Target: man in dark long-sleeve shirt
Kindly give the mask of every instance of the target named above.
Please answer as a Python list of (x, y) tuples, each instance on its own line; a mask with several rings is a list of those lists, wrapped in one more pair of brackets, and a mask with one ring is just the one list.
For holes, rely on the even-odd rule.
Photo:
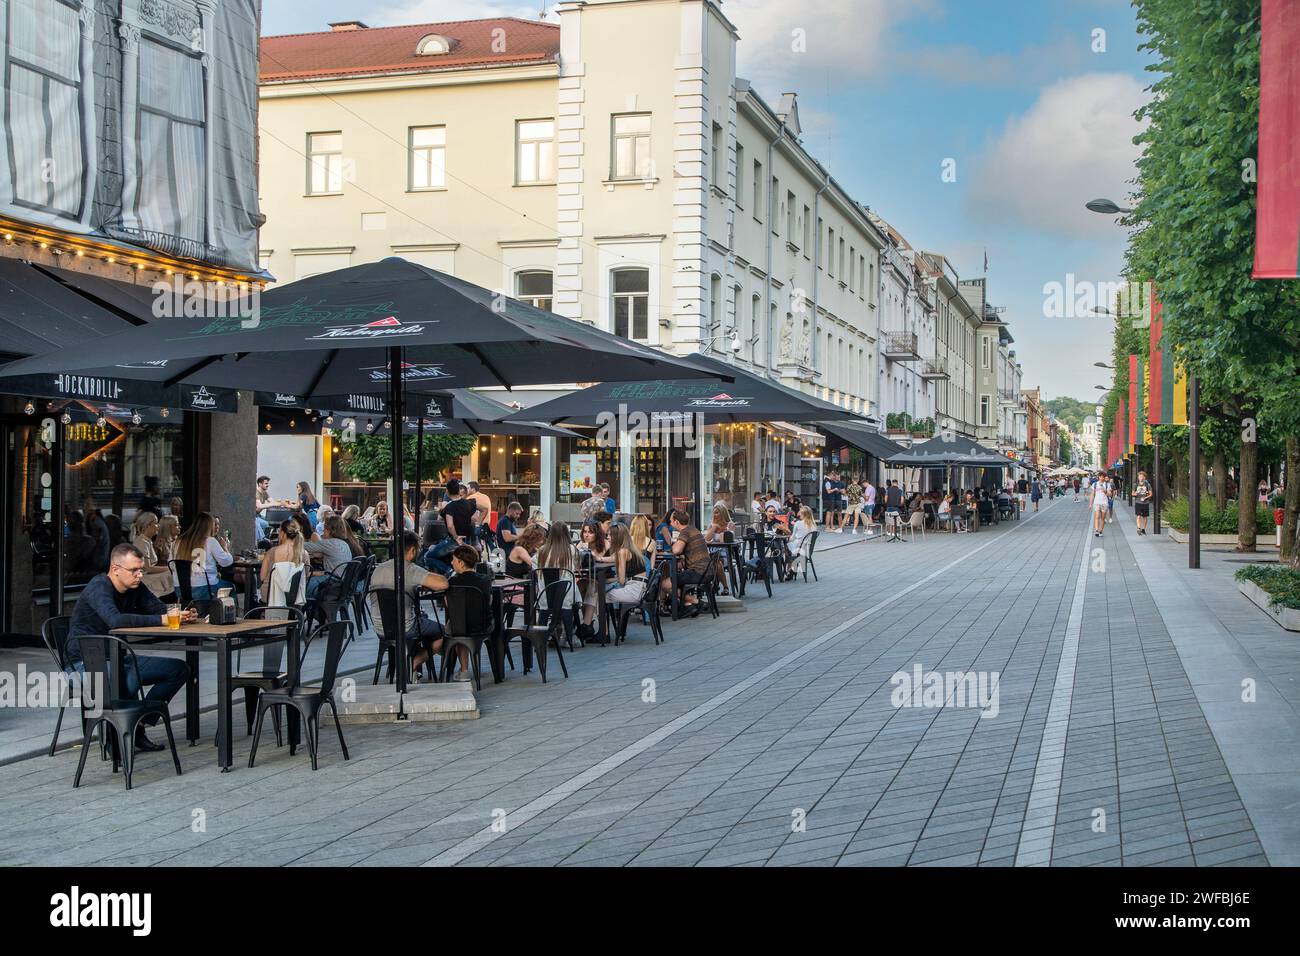
[[(97, 575), (84, 587), (71, 616), (67, 649), (69, 663), (79, 671), (84, 670), (78, 638), (84, 635), (108, 635), (114, 628), (127, 627), (160, 626), (166, 624), (166, 606), (146, 588), (142, 587), (144, 563), (141, 552), (133, 546), (124, 544), (112, 549), (107, 573)], [(137, 658), (139, 682), (150, 687), (146, 700), (168, 702), (188, 680), (190, 670), (184, 661), (152, 655), (142, 655)], [(147, 740), (142, 724), (137, 732), (136, 749), (161, 750), (162, 746)], [(135, 694), (135, 673), (128, 670), (126, 693)], [(186, 611), (186, 619), (194, 620), (194, 611)]]

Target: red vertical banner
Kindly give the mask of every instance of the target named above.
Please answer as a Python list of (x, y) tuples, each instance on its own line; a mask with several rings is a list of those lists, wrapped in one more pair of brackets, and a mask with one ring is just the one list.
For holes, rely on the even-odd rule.
[(1260, 73), (1256, 249), (1253, 277), (1257, 279), (1300, 277), (1300, 4), (1292, 0), (1262, 0), (1261, 18)]
[(1138, 419), (1139, 415), (1139, 398), (1141, 383), (1141, 371), (1139, 367), (1139, 357), (1131, 353), (1128, 357), (1129, 371), (1129, 378), (1127, 412), (1128, 414), (1126, 452), (1134, 445), (1140, 442)]
[(1149, 295), (1149, 363), (1150, 375), (1147, 402), (1147, 422), (1160, 423), (1165, 421), (1162, 415), (1163, 376), (1165, 372), (1163, 365), (1163, 318), (1161, 305), (1151, 284)]

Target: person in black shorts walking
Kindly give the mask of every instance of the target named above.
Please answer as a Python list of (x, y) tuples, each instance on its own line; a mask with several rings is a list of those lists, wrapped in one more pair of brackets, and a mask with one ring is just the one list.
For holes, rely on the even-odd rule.
[(1150, 505), (1153, 495), (1153, 491), (1144, 471), (1139, 471), (1136, 484), (1133, 489), (1134, 511), (1136, 517), (1137, 531), (1138, 535), (1145, 535), (1150, 509)]

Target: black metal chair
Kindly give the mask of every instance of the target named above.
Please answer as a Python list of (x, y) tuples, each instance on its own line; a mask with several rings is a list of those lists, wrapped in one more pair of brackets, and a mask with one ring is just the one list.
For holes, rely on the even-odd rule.
[(815, 568), (813, 556), (820, 531), (812, 531), (807, 534), (801, 543), (796, 559), (801, 563), (803, 580), (807, 582), (808, 570), (812, 570), (815, 582), (819, 580)]
[(661, 586), (661, 576), (659, 568), (653, 568), (646, 578), (646, 588), (640, 601), (633, 603), (607, 603), (607, 611), (612, 629), (615, 634), (615, 645), (625, 642), (629, 623), (633, 614), (638, 614), (648, 623), (656, 646), (664, 642), (661, 623), (661, 613), (659, 603), (659, 590)]
[(372, 576), (379, 562), (377, 558), (370, 553), (357, 560), (363, 561), (363, 566), (356, 583), (355, 596), (353, 603), (353, 612), (358, 629), (364, 630), (372, 628), (374, 624), (366, 597), (370, 589)]
[(751, 580), (757, 582), (761, 581), (766, 587), (768, 598), (772, 596), (771, 562), (768, 556), (768, 542), (764, 536), (751, 527), (745, 532), (746, 558), (745, 572), (749, 575)]
[[(333, 693), (339, 663), (348, 633), (347, 622), (334, 621), (317, 629), (307, 640), (308, 645), (323, 633), (327, 642), (323, 673), (318, 686), (299, 683), (293, 686), (266, 691), (260, 695), (248, 766), (253, 768), (266, 710), (282, 707), (293, 707), (301, 716), (313, 772), (318, 768), (319, 718), (323, 706), (328, 705), (333, 716), (344, 761), (350, 758), (342, 732)], [(290, 756), (296, 755), (296, 747), (291, 743)]]
[(358, 583), (365, 572), (367, 559), (360, 556), (338, 566), (328, 574), (312, 595), (318, 609), (318, 621), (323, 624), (338, 621), (348, 624), (350, 639), (354, 638), (360, 631), (359, 621), (353, 621), (348, 612), (353, 610)]
[[(280, 689), (288, 685), (288, 675), (282, 665), (288, 640), (268, 643), (262, 646), (262, 669), (245, 672), (240, 671), (230, 679), (231, 691), (243, 688), (248, 732), (252, 735), (259, 694), (267, 691)], [(243, 620), (293, 619), (301, 640), (304, 644), (307, 637), (306, 618), (304, 612), (298, 608), (285, 606), (261, 606), (251, 610), (243, 616)], [(278, 747), (282, 745), (282, 738), (278, 712), (272, 713)], [(237, 653), (237, 672), (239, 666)]]
[(577, 591), (576, 577), (571, 570), (553, 568), (534, 569), (533, 605), (531, 619), (534, 623), (517, 628), (508, 628), (505, 632), (505, 642), (508, 647), (510, 641), (516, 638), (520, 640), (523, 653), (525, 675), (530, 671), (530, 650), (535, 657), (544, 684), (546, 681), (546, 657), (548, 644), (554, 643), (557, 656), (565, 677), (569, 677), (561, 648), (561, 638), (566, 628), (565, 614), (572, 614)]
[[(51, 655), (59, 672), (71, 677), (77, 673), (67, 660), (67, 643), (71, 617), (68, 614), (49, 618), (42, 624), (41, 633), (44, 644)], [(67, 702), (61, 702), (54, 732), (48, 752), (49, 756), (54, 756)], [(83, 713), (82, 722), (84, 732), (85, 720)]]
[[(113, 740), (109, 741), (113, 762), (113, 772), (117, 771), (120, 759), (124, 774), (126, 789), (131, 790), (135, 756), (134, 749), (136, 731), (143, 719), (157, 715), (163, 723), (177, 775), (182, 775), (182, 770), (175, 744), (167, 702), (145, 700), (140, 697), (141, 684), (136, 657), (128, 642), (120, 638), (106, 635), (83, 635), (78, 638), (85, 674), (82, 692), (83, 703), (89, 697), (93, 705), (85, 723), (81, 753), (74, 781), (74, 789), (79, 786), (91, 740), (96, 729), (101, 727), (101, 739), (107, 739), (106, 729), (111, 728)], [(136, 697), (125, 696), (124, 677), (130, 672), (135, 672), (137, 690)], [(118, 666), (114, 668), (112, 650), (115, 645), (119, 651)]]
[(475, 691), (481, 690), (481, 651), (484, 643), (495, 635), (495, 624), (491, 595), (471, 585), (460, 583), (453, 577), (444, 595), (446, 615), (444, 625), (442, 652), (441, 681), (446, 682), (451, 675), (455, 648), (466, 647)]
[[(386, 653), (388, 657), (386, 681), (394, 680), (396, 657), (396, 643), (393, 635), (405, 635), (405, 629), (398, 621), (395, 592), (393, 588), (376, 587), (369, 590), (368, 594), (373, 596), (378, 607), (383, 631), (382, 635), (377, 633), (378, 644), (377, 655), (372, 684), (378, 685), (380, 672)], [(430, 653), (425, 665), (431, 681), (438, 682), (438, 669), (434, 666), (432, 653)], [(408, 644), (421, 644), (418, 639), (406, 637)], [(437, 621), (436, 604), (433, 619)]]
[[(715, 619), (719, 616), (716, 599), (716, 595), (719, 584), (719, 571), (722, 563), (716, 557), (711, 555), (709, 562), (699, 581), (692, 584), (687, 584), (682, 587), (683, 595), (690, 594), (695, 596), (698, 602), (703, 602), (708, 608)], [(682, 607), (689, 607), (683, 602)]]

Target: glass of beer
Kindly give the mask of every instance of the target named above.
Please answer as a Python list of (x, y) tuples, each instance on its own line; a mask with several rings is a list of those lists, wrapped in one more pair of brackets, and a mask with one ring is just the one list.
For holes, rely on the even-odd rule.
[(174, 630), (179, 630), (181, 626), (182, 611), (179, 604), (173, 604), (168, 606), (167, 611), (167, 628)]

